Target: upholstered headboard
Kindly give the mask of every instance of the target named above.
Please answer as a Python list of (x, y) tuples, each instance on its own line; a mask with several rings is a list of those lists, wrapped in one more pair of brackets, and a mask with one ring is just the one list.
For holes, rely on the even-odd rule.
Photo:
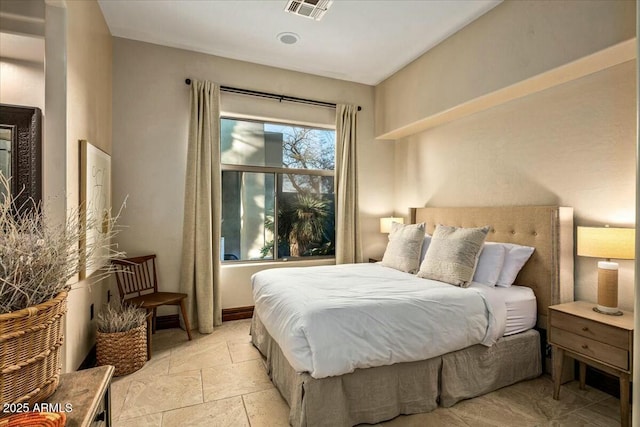
[(552, 206), (516, 206), (514, 207), (424, 208), (411, 208), (410, 213), (412, 223), (425, 222), (427, 233), (432, 234), (437, 224), (442, 224), (461, 227), (480, 227), (489, 224), (492, 228), (488, 235), (487, 241), (512, 243), (535, 247), (534, 253), (518, 275), (515, 284), (532, 288), (537, 298), (538, 321), (536, 326), (547, 330), (547, 312), (550, 305), (574, 300), (573, 223), (573, 208)]

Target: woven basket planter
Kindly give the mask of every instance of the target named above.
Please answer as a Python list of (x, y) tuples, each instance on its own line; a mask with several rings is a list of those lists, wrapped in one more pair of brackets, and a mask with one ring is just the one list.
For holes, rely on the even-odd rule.
[(17, 311), (0, 315), (0, 406), (12, 403), (27, 402), (31, 405), (47, 398), (55, 391), (59, 383), (61, 346), (63, 341), (62, 319), (66, 311), (67, 292), (61, 292), (54, 298), (41, 304)]
[(120, 376), (129, 374), (143, 367), (147, 360), (147, 324), (145, 323), (140, 326), (125, 332), (109, 333), (96, 332), (96, 349), (97, 363), (99, 366), (106, 365), (111, 365), (115, 367), (115, 376)]

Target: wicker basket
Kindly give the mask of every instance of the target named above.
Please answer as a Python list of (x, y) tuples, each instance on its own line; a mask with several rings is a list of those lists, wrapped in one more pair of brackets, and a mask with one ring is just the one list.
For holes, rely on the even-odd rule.
[(31, 405), (47, 398), (56, 390), (59, 380), (61, 347), (63, 340), (62, 319), (66, 311), (67, 292), (62, 292), (50, 300), (35, 306), (5, 314), (0, 314), (0, 405), (22, 402), (27, 402)]
[(0, 427), (20, 427), (33, 426), (60, 427), (64, 427), (66, 423), (66, 417), (65, 413), (57, 412), (28, 412), (24, 413), (19, 413), (0, 420)]
[(114, 376), (120, 376), (129, 374), (143, 367), (147, 359), (147, 324), (145, 323), (140, 326), (125, 332), (109, 333), (96, 332), (96, 353), (98, 366), (107, 365), (113, 365), (115, 368)]

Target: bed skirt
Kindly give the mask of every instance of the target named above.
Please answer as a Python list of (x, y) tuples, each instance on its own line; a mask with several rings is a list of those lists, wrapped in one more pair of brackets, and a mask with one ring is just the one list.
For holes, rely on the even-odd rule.
[(307, 373), (297, 373), (288, 362), (277, 343), (272, 339), (254, 311), (251, 328), (252, 342), (266, 359), (266, 366), (270, 378), (290, 407), (289, 423), (294, 427), (337, 426), (352, 426), (362, 423), (372, 424), (391, 419), (401, 414), (429, 413), (439, 405), (448, 407), (461, 400), (478, 396), (514, 383), (539, 376), (542, 371), (539, 333), (533, 330), (500, 339), (495, 345), (489, 348), (479, 345), (426, 360), (358, 370), (340, 376), (315, 379)]

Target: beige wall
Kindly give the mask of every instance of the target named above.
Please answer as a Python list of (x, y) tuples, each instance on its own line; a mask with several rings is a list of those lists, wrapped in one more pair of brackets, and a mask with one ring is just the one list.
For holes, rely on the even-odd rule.
[[(635, 59), (523, 97), (395, 141), (395, 209), (400, 212), (411, 206), (483, 206), (531, 204), (556, 204), (575, 207), (575, 224), (633, 226), (635, 221)], [(396, 130), (410, 123), (457, 109), (479, 97), (513, 86), (588, 55), (597, 54), (613, 45), (635, 37), (635, 1), (597, 1), (585, 2), (563, 1), (506, 1), (376, 87), (376, 135)], [(596, 297), (596, 259), (576, 257), (575, 298), (593, 301)], [(620, 261), (620, 300), (622, 308), (633, 309), (633, 267), (630, 261)]]
[(0, 103), (37, 107), (44, 111), (45, 91), (44, 68), (44, 63), (30, 62), (0, 57), (0, 91)]
[(437, 46), (377, 86), (375, 92), (376, 100), (375, 135), (379, 136), (445, 111), (482, 96), (496, 91), (629, 39), (635, 37), (635, 0), (612, 1), (579, 1), (567, 0), (549, 1), (531, 0), (523, 1), (507, 0)]
[[(548, 204), (574, 207), (575, 225), (604, 225), (633, 226), (635, 217), (635, 60), (572, 82), (491, 109), (396, 142), (395, 167), (397, 171), (395, 185), (395, 204), (397, 211), (412, 206), (477, 206)], [(596, 301), (596, 259), (576, 257), (575, 299)], [(625, 310), (633, 307), (633, 264), (629, 261), (620, 261), (620, 304)]]
[[(111, 153), (112, 111), (112, 38), (97, 2), (93, 1), (66, 1), (67, 12), (66, 57), (67, 91), (66, 101), (67, 109), (67, 163), (66, 172), (67, 208), (78, 206), (79, 188), (79, 140), (84, 138), (107, 153)], [(87, 355), (94, 341), (94, 326), (90, 319), (90, 306), (93, 302), (97, 313), (106, 297), (105, 283), (93, 284), (90, 289), (88, 281), (82, 281), (73, 285), (68, 300), (68, 310), (66, 318), (65, 343), (66, 352), (65, 367), (67, 371), (76, 369)]]
[[(157, 252), (160, 269), (161, 287), (166, 290), (177, 290), (181, 255), (184, 183), (189, 105), (189, 91), (184, 82), (185, 78), (207, 79), (225, 85), (334, 102), (354, 103), (364, 107), (359, 115), (360, 197), (364, 236), (365, 256), (382, 253), (384, 249), (384, 237), (377, 232), (377, 217), (388, 213), (392, 202), (392, 169), (393, 145), (373, 140), (373, 87), (326, 78), (114, 37), (113, 140), (113, 199), (115, 203), (130, 195), (121, 221), (129, 228), (118, 237), (121, 248), (132, 254)], [(225, 112), (250, 114), (266, 118), (281, 118), (319, 123), (333, 122), (331, 111), (314, 108), (314, 112), (297, 104), (260, 101), (252, 97), (244, 97), (222, 94), (222, 108)], [(222, 304), (224, 308), (253, 305), (250, 290), (250, 276), (255, 270), (255, 264), (242, 267), (222, 267)]]
[(17, 34), (27, 34), (41, 37), (45, 35), (45, 0), (3, 0), (0, 4), (0, 12), (2, 16), (1, 22), (2, 30), (8, 33)]
[[(43, 153), (43, 192), (48, 219), (63, 222), (66, 210), (78, 207), (79, 165), (78, 139), (87, 139), (107, 152), (111, 151), (111, 69), (112, 59), (110, 34), (97, 3), (93, 0), (80, 2), (50, 2), (46, 5), (41, 1), (11, 3), (18, 5), (25, 3), (41, 8), (44, 15), (45, 56), (43, 64), (0, 58), (0, 102), (40, 107), (44, 112)], [(68, 302), (68, 310), (65, 321), (65, 341), (63, 349), (63, 371), (76, 370), (93, 345), (94, 327), (90, 319), (90, 306), (93, 302), (97, 311), (105, 299), (104, 284), (93, 285), (90, 290), (87, 281), (73, 283)]]

